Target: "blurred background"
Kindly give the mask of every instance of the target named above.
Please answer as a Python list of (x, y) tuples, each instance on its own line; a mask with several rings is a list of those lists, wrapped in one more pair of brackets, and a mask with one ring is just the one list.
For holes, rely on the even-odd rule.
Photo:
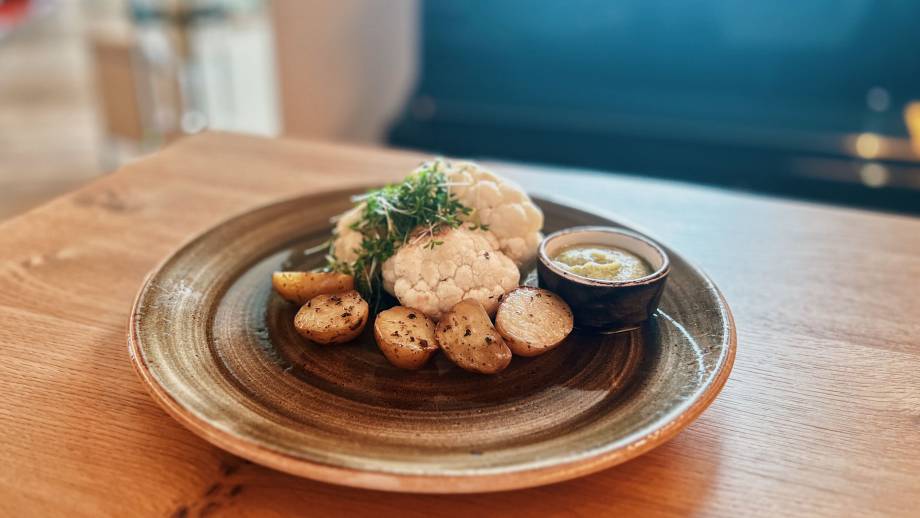
[(0, 220), (157, 150), (176, 138), (210, 129), (412, 148), (455, 156), (502, 159), (646, 176), (891, 212), (920, 213), (920, 2), (863, 0), (757, 1), (570, 0), (562, 3), (513, 0), (0, 0)]

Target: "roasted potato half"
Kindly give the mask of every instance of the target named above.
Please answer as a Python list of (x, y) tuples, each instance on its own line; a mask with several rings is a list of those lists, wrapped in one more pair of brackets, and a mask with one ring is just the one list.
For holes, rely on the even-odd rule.
[(350, 275), (334, 272), (301, 272), (290, 271), (286, 272), (274, 272), (272, 276), (272, 285), (276, 292), (284, 299), (302, 306), (317, 295), (342, 293), (354, 289), (354, 278)]
[(522, 356), (535, 356), (545, 353), (560, 344), (573, 330), (573, 315), (567, 303), (555, 294), (543, 289), (525, 286), (517, 288), (506, 294), (502, 299), (497, 312), (495, 326), (513, 353)]
[(294, 320), (294, 325), (299, 334), (312, 341), (323, 344), (343, 343), (354, 339), (361, 333), (367, 322), (369, 311), (368, 305), (356, 291), (352, 290), (343, 293), (318, 295), (307, 302), (297, 313)]
[(486, 374), (493, 374), (504, 370), (510, 363), (512, 354), (502, 337), (495, 329), (486, 311), (477, 300), (467, 299), (455, 304), (450, 311), (442, 317), (436, 328), (436, 335), (439, 345), (449, 359), (462, 368), (469, 371)]
[(437, 340), (435, 336), (435, 323), (420, 311), (402, 306), (397, 306), (377, 314), (374, 326), (374, 332), (377, 344), (381, 351), (390, 363), (399, 368), (413, 370), (421, 368), (438, 349)]

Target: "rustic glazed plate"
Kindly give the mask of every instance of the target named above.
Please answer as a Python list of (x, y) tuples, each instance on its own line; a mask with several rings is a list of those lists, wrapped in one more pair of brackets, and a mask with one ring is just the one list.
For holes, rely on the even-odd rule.
[[(299, 338), (292, 326), (295, 308), (272, 293), (270, 279), (272, 270), (321, 265), (325, 251), (318, 247), (329, 237), (329, 218), (349, 207), (351, 192), (337, 192), (287, 201), (250, 212), (219, 225), (183, 247), (152, 273), (136, 300), (130, 323), (129, 349), (135, 368), (156, 400), (177, 420), (215, 445), (252, 461), (294, 474), (338, 484), (395, 491), (445, 493), (493, 491), (532, 486), (573, 478), (626, 461), (668, 440), (698, 416), (715, 397), (728, 377), (735, 351), (735, 334), (729, 309), (713, 283), (671, 249), (672, 271), (657, 314), (640, 330), (614, 335), (574, 335), (552, 352), (535, 358), (515, 357), (507, 371), (491, 377), (461, 371), (439, 354), (420, 372), (401, 371), (389, 365), (375, 345), (370, 325), (355, 343), (322, 347)], [(620, 225), (611, 220), (538, 198), (546, 217), (545, 232), (576, 225)]]

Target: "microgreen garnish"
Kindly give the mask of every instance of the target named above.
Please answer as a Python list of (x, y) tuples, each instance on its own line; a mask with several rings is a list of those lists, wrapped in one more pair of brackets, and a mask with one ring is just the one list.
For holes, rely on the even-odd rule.
[[(371, 191), (355, 198), (355, 202), (364, 203), (359, 220), (351, 225), (351, 229), (360, 232), (363, 238), (355, 261), (349, 264), (336, 260), (331, 253), (328, 257), (329, 269), (354, 275), (356, 289), (370, 302), (376, 306), (382, 291), (382, 264), (393, 255), (400, 247), (408, 242), (431, 238), (443, 230), (461, 226), (463, 217), (470, 214), (471, 210), (459, 202), (451, 193), (447, 177), (440, 171), (438, 161), (424, 164), (402, 182)], [(425, 246), (432, 249), (444, 242), (434, 239), (430, 239)]]

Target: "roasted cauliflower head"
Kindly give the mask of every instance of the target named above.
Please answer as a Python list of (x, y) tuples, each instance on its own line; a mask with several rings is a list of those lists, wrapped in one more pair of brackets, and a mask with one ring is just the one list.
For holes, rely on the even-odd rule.
[[(421, 166), (414, 174), (433, 171), (442, 174), (451, 197), (470, 210), (460, 216), (463, 224), (456, 228), (443, 229), (434, 236), (420, 230), (383, 263), (381, 269), (384, 289), (399, 299), (402, 305), (415, 308), (436, 319), (458, 302), (467, 298), (477, 299), (490, 314), (494, 313), (501, 295), (516, 287), (520, 278), (520, 270), (534, 261), (542, 234), (543, 214), (521, 188), (472, 162), (453, 162), (437, 159)], [(363, 235), (351, 227), (362, 218), (365, 205), (361, 203), (340, 216), (335, 227), (335, 239), (331, 251), (336, 261), (352, 264), (358, 257)]]

